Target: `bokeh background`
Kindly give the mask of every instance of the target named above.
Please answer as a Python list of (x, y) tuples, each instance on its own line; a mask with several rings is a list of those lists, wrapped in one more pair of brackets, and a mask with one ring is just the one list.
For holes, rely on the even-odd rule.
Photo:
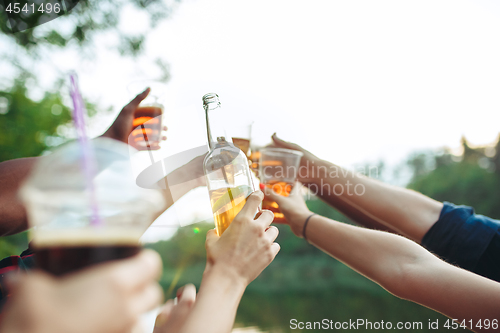
[[(127, 83), (143, 79), (155, 79), (166, 83), (165, 123), (169, 128), (166, 141), (157, 156), (173, 154), (184, 143), (183, 149), (203, 145), (206, 137), (200, 97), (207, 92), (219, 93), (224, 107), (234, 113), (233, 123), (253, 121), (252, 145), (265, 145), (273, 131), (286, 140), (295, 141), (324, 159), (356, 170), (378, 170), (371, 177), (417, 190), (435, 199), (474, 206), (479, 213), (500, 219), (500, 148), (498, 144), (500, 105), (500, 3), (494, 0), (372, 1), (314, 1), (146, 0), (82, 0), (69, 14), (25, 32), (11, 34), (0, 8), (0, 161), (39, 155), (75, 137), (70, 115), (67, 73), (71, 70), (78, 72), (89, 115), (88, 129), (93, 137), (102, 133), (130, 98)], [(294, 318), (300, 321), (366, 319), (372, 321), (423, 321), (445, 318), (422, 307), (393, 297), (375, 284), (297, 238), (284, 226), (280, 226), (281, 254), (247, 290), (239, 307), (236, 326), (259, 332), (290, 332), (289, 321)], [(143, 240), (162, 255), (165, 269), (161, 282), (169, 298), (181, 284), (191, 282), (199, 285), (205, 261), (204, 243), (206, 230), (213, 227), (206, 189), (200, 188), (188, 194), (176, 212), (192, 209), (181, 217), (181, 227), (166, 223), (151, 228)], [(17, 255), (28, 245), (26, 233), (0, 238), (0, 256)], [(328, 217), (352, 223), (320, 200), (308, 200), (309, 209)], [(169, 211), (159, 218), (168, 221)]]

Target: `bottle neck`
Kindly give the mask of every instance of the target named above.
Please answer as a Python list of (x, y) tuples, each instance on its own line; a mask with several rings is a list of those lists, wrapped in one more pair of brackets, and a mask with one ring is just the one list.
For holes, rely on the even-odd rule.
[(227, 118), (220, 106), (220, 102), (216, 102), (212, 103), (208, 103), (204, 105), (206, 116), (207, 133), (208, 143), (210, 150), (233, 143), (232, 138), (228, 136), (225, 126), (225, 122), (227, 121)]

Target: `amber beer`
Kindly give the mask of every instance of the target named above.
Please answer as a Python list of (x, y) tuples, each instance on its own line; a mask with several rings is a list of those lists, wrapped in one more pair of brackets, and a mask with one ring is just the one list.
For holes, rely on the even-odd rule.
[[(289, 183), (281, 181), (270, 181), (264, 185), (267, 189), (275, 192), (276, 194), (288, 197), (293, 188), (294, 183)], [(274, 201), (270, 200), (266, 197), (263, 201), (262, 205), (262, 209), (264, 209), (272, 211), (274, 215), (274, 223), (287, 223), (283, 213), (280, 210), (278, 204)]]
[(37, 231), (34, 236), (33, 245), (35, 252), (35, 258), (37, 267), (57, 276), (63, 275), (100, 263), (130, 257), (136, 254), (141, 250), (138, 241), (140, 235), (135, 231), (131, 232), (120, 230), (79, 230), (44, 230), (43, 232)]
[(161, 137), (162, 124), (161, 117), (163, 110), (161, 106), (139, 106), (135, 112), (135, 116), (133, 122), (133, 126), (134, 130), (132, 132), (133, 145), (138, 149), (145, 149), (149, 147), (158, 147)]
[(245, 155), (249, 158), (250, 141), (249, 139), (237, 138), (233, 137), (232, 139), (235, 146), (236, 146), (241, 150), (243, 151)]
[(241, 192), (239, 188), (221, 188), (209, 192), (210, 199), (217, 232), (219, 236), (228, 228), (230, 224), (245, 205), (247, 197), (245, 196), (245, 192)]

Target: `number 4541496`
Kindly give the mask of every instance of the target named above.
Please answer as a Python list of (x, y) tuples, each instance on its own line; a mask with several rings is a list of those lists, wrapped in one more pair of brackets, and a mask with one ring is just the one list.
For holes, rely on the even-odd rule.
[(6, 12), (11, 13), (17, 14), (22, 12), (26, 14), (33, 14), (36, 12), (43, 13), (47, 13), (49, 14), (53, 12), (57, 14), (61, 11), (61, 5), (58, 3), (53, 4), (49, 3), (43, 3), (36, 7), (34, 3), (30, 4), (31, 5), (26, 4), (21, 8), (19, 3), (10, 3), (5, 10)]
[(448, 329), (468, 328), (475, 329), (475, 328), (482, 329), (498, 329), (499, 327), (498, 319), (492, 319), (494, 320), (487, 319), (481, 320), (481, 319), (476, 322), (475, 323), (472, 319), (470, 320), (462, 320), (459, 325), (459, 321), (455, 320), (451, 320), (449, 319), (445, 322), (444, 327)]

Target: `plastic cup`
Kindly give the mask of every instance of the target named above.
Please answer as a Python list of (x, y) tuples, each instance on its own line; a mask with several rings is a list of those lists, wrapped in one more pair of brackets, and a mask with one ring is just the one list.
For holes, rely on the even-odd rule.
[[(261, 183), (266, 187), (273, 190), (276, 193), (283, 196), (288, 196), (292, 190), (295, 183), (300, 162), (303, 153), (298, 151), (278, 148), (264, 148), (259, 151), (259, 175)], [(285, 223), (286, 221), (284, 214), (280, 211), (277, 203), (266, 198), (265, 198), (261, 208), (271, 210), (274, 214), (274, 222), (279, 223)]]

